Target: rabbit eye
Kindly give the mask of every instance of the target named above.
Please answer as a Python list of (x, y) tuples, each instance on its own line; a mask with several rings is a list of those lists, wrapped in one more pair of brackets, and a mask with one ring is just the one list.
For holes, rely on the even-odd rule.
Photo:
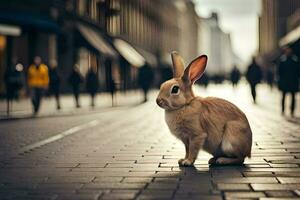
[(171, 92), (171, 94), (178, 94), (179, 92), (179, 86), (173, 86)]

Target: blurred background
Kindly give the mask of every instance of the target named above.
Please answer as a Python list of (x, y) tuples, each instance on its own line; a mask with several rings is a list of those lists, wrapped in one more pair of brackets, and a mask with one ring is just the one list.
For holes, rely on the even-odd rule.
[[(43, 87), (48, 95), (55, 95), (58, 102), (56, 107), (60, 109), (59, 95), (73, 93), (76, 100), (80, 92), (89, 92), (93, 98), (99, 92), (108, 92), (112, 94), (119, 92), (131, 91), (142, 88), (145, 93), (151, 88), (158, 88), (161, 83), (172, 76), (170, 52), (175, 50), (179, 52), (187, 63), (200, 54), (208, 54), (209, 61), (206, 73), (198, 82), (206, 86), (210, 83), (221, 83), (229, 79), (235, 85), (247, 72), (249, 64), (253, 63), (261, 69), (254, 76), (260, 77), (258, 82), (266, 82), (271, 86), (277, 82), (277, 67), (284, 50), (289, 46), (295, 57), (300, 55), (300, 0), (294, 0), (145, 0), (30, 0), (24, 1), (10, 0), (0, 2), (0, 96), (4, 99), (24, 98), (32, 96), (31, 88), (37, 87), (28, 80), (31, 76), (28, 69), (31, 64), (37, 66), (44, 62), (49, 71), (49, 79)], [(7, 108), (2, 105), (1, 111)], [(77, 107), (81, 105), (76, 101)]]

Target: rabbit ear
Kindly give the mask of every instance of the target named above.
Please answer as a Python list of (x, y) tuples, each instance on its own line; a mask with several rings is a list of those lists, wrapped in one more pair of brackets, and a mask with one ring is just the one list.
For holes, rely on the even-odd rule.
[(200, 78), (204, 72), (207, 64), (208, 57), (205, 55), (201, 55), (192, 61), (185, 70), (184, 73), (183, 77), (182, 77), (184, 81), (188, 81), (189, 84), (192, 84)]
[(173, 66), (173, 76), (174, 78), (178, 78), (182, 77), (182, 76), (184, 72), (184, 65), (182, 57), (175, 51), (174, 50), (171, 54)]

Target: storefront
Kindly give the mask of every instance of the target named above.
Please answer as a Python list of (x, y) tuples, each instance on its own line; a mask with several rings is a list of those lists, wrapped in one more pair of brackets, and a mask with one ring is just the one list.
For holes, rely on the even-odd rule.
[[(30, 65), (34, 56), (41, 56), (43, 63), (48, 63), (50, 59), (57, 60), (57, 36), (60, 32), (60, 29), (57, 23), (52, 19), (48, 17), (26, 12), (9, 12), (1, 11), (0, 16), (0, 37), (1, 43), (0, 56), (1, 60), (0, 65), (0, 71), (1, 81), (3, 82), (4, 78), (3, 75), (6, 69), (13, 66), (13, 64), (20, 63), (26, 68)], [(3, 84), (1, 84), (0, 93), (3, 94), (4, 90)]]

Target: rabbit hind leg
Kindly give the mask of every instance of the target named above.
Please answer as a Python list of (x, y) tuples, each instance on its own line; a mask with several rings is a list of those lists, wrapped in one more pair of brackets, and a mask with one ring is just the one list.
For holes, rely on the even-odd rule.
[(221, 150), (223, 155), (217, 158), (215, 162), (217, 164), (243, 164), (245, 158), (245, 154), (244, 150), (246, 142), (244, 140), (241, 136), (244, 134), (240, 133), (244, 130), (238, 122), (232, 121), (233, 122), (229, 122), (226, 124), (226, 128), (224, 132), (223, 139), (221, 145)]

